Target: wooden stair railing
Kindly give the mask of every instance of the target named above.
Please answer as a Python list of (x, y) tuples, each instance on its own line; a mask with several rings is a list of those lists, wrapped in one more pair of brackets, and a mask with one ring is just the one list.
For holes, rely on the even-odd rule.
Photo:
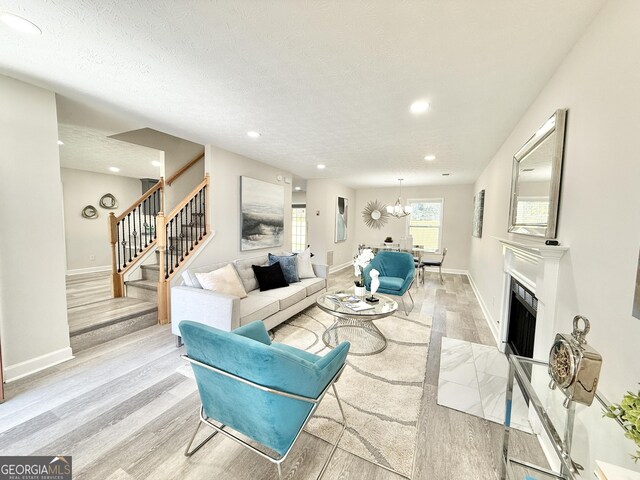
[(171, 186), (172, 183), (183, 174), (193, 166), (201, 159), (205, 157), (204, 151), (182, 167), (170, 177), (166, 181), (166, 185)]
[(157, 216), (157, 246), (159, 254), (158, 312), (159, 324), (168, 324), (170, 320), (169, 313), (169, 287), (171, 278), (177, 273), (181, 265), (202, 245), (202, 241), (209, 235), (210, 231), (207, 214), (207, 199), (209, 184), (209, 174), (195, 187), (189, 195), (167, 215), (160, 211)]
[(112, 294), (113, 298), (124, 296), (124, 275), (131, 268), (156, 244), (158, 230), (157, 215), (163, 207), (164, 201), (164, 181), (162, 177), (158, 182), (127, 209), (117, 217), (111, 212), (108, 219), (109, 223), (109, 232), (112, 256)]

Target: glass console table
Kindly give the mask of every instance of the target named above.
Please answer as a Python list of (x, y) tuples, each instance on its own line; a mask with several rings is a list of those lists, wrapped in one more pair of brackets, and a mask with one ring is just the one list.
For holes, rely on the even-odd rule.
[[(581, 480), (595, 478), (596, 460), (619, 466), (635, 472), (640, 472), (640, 462), (634, 463), (630, 456), (637, 450), (635, 443), (625, 437), (623, 427), (616, 420), (602, 417), (603, 412), (609, 404), (599, 392), (590, 407), (572, 402), (567, 409), (563, 407), (564, 395), (561, 390), (549, 388), (548, 363), (510, 354), (509, 359), (509, 372), (506, 397), (506, 406), (502, 454), (501, 480), (522, 480), (527, 477), (538, 480), (549, 479)], [(557, 462), (552, 462), (551, 468), (545, 468), (510, 456), (510, 421), (513, 390), (514, 386), (522, 391), (525, 398), (529, 400), (529, 419), (535, 432), (540, 434), (544, 449), (557, 458)]]

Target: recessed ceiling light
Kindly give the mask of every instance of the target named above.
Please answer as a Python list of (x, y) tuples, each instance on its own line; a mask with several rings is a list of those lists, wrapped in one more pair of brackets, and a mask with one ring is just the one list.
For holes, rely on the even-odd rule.
[(420, 114), (426, 112), (429, 108), (429, 104), (427, 101), (423, 100), (418, 100), (414, 102), (413, 102), (410, 107), (410, 111), (415, 114)]
[(323, 164), (318, 164), (317, 167), (318, 169), (322, 170), (326, 168), (327, 167)]
[(120, 170), (120, 168), (114, 167), (109, 167), (109, 170), (112, 172), (119, 172)]
[(160, 167), (162, 165), (160, 161), (151, 161), (151, 164), (156, 167)]
[(258, 132), (254, 131), (251, 131), (247, 132), (247, 134), (250, 138), (258, 138), (262, 135)]
[(448, 173), (443, 173), (442, 176), (449, 176), (452, 174)]
[(59, 141), (58, 139), (57, 144), (61, 146), (62, 145), (64, 145), (64, 142), (60, 140)]
[(3, 23), (11, 28), (16, 31), (32, 35), (38, 35), (42, 33), (41, 29), (36, 25), (30, 21), (22, 17), (9, 13), (0, 13), (0, 19)]
[(431, 154), (424, 156), (424, 160), (428, 161), (432, 161), (436, 159), (436, 156), (432, 154)]

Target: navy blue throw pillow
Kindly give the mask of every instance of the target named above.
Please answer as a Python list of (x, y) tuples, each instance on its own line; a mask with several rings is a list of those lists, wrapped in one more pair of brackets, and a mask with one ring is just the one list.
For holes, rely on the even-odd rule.
[(251, 265), (259, 285), (260, 291), (265, 291), (288, 286), (282, 270), (279, 263), (268, 266), (263, 266)]
[(288, 283), (294, 283), (300, 281), (297, 269), (297, 260), (296, 255), (280, 256), (274, 255), (270, 253), (268, 254), (269, 261), (269, 266), (279, 262), (285, 278)]

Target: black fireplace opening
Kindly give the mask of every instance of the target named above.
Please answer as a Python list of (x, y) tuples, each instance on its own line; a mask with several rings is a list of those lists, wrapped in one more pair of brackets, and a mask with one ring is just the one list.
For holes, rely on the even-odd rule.
[(514, 278), (512, 276), (511, 283), (511, 294), (507, 342), (511, 352), (517, 355), (529, 358), (533, 358), (533, 352), (538, 301), (535, 295)]

